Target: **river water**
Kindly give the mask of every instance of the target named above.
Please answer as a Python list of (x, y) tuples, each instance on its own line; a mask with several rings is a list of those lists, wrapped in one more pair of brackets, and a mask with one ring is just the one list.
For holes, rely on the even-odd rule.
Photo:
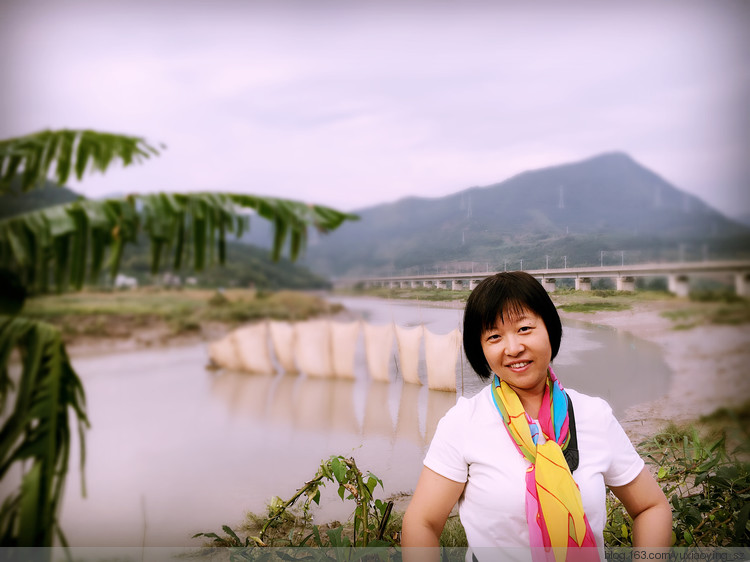
[[(200, 541), (189, 537), (199, 531), (220, 531), (222, 524), (238, 525), (247, 511), (261, 512), (272, 495), (288, 498), (315, 473), (322, 459), (337, 454), (354, 457), (361, 470), (374, 472), (385, 484), (378, 497), (413, 490), (426, 451), (438, 420), (460, 395), (473, 396), (483, 385), (462, 357), (459, 365), (456, 395), (402, 383), (393, 360), (391, 384), (369, 381), (367, 376), (361, 335), (356, 355), (356, 381), (330, 380), (284, 375), (257, 375), (208, 371), (206, 345), (200, 345), (75, 358), (74, 363), (86, 389), (91, 428), (87, 435), (86, 498), (82, 498), (75, 451), (62, 509), (62, 526), (72, 546), (198, 546)], [(607, 399), (619, 417), (628, 406), (665, 394), (670, 374), (655, 345), (604, 327), (566, 323), (560, 352), (553, 365), (563, 385)], [(353, 315), (376, 325), (393, 321), (404, 326), (423, 324), (434, 333), (446, 333), (461, 325), (462, 310), (364, 298), (337, 298)], [(346, 519), (353, 507), (340, 501), (333, 484), (324, 492), (317, 520)], [(427, 382), (422, 361), (420, 377)]]

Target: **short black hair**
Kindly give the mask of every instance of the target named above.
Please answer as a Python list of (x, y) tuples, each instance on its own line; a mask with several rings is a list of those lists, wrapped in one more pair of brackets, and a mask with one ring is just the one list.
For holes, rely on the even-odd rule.
[(493, 327), (499, 315), (503, 321), (507, 318), (519, 315), (526, 309), (539, 316), (544, 323), (548, 333), (551, 347), (551, 359), (555, 358), (559, 350), (562, 334), (562, 324), (558, 313), (546, 290), (531, 274), (520, 271), (498, 273), (486, 278), (477, 285), (468, 298), (464, 312), (463, 331), (463, 342), (465, 354), (474, 371), (483, 379), (489, 378), (492, 372), (484, 354), (481, 343), (481, 336), (483, 332)]

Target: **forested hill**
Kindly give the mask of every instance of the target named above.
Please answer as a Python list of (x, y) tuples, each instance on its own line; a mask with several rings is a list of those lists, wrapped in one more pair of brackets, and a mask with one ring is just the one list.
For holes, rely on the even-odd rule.
[(348, 224), (310, 245), (305, 262), (316, 271), (335, 276), (386, 273), (419, 269), (432, 272), (437, 267), (481, 267), (502, 268), (505, 262), (516, 270), (523, 258), (525, 268), (544, 267), (550, 259), (550, 267), (562, 267), (566, 258), (568, 266), (627, 260), (631, 262), (655, 259), (698, 259), (736, 256), (750, 251), (750, 228), (730, 220), (695, 197), (677, 188), (624, 153), (607, 153), (584, 161), (522, 173), (498, 184), (471, 188), (449, 196), (434, 199), (413, 197), (356, 211), (362, 219)]
[(48, 181), (42, 186), (23, 193), (20, 189), (20, 181), (13, 180), (10, 192), (0, 196), (0, 219), (51, 206), (68, 203), (77, 200), (80, 195), (66, 187), (61, 187), (54, 183)]

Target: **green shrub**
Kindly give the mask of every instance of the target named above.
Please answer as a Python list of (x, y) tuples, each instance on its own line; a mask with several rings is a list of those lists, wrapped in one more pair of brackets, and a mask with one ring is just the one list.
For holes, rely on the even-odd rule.
[(574, 312), (593, 313), (599, 311), (616, 311), (627, 310), (631, 308), (630, 305), (622, 303), (610, 302), (586, 301), (587, 302), (563, 304), (558, 307), (558, 308), (567, 312)]
[[(396, 530), (390, 522), (393, 502), (376, 499), (373, 494), (377, 485), (383, 486), (382, 480), (371, 473), (362, 474), (354, 459), (340, 456), (332, 456), (321, 464), (314, 477), (308, 481), (287, 501), (275, 496), (269, 504), (267, 516), (261, 520), (256, 515), (251, 518), (251, 531), (257, 533), (241, 539), (231, 527), (223, 525), (224, 536), (212, 532), (194, 534), (193, 538), (203, 537), (211, 539), (211, 545), (217, 547), (291, 547), (296, 546), (325, 547), (340, 547), (393, 546), (398, 543), (400, 524)], [(325, 526), (311, 525), (311, 503), (319, 504), (322, 489), (328, 481), (337, 485), (339, 498), (354, 501), (353, 525), (346, 529), (340, 524)], [(292, 509), (295, 503), (301, 499), (302, 506), (296, 512)]]
[[(747, 429), (741, 447), (729, 453), (724, 435), (709, 439), (702, 437), (696, 428), (685, 428), (672, 425), (640, 446), (641, 452), (654, 467), (657, 479), (670, 503), (673, 511), (673, 546), (690, 547), (717, 547), (746, 546), (750, 544), (750, 525), (747, 520), (750, 513), (750, 464), (740, 456), (747, 443)], [(630, 546), (632, 542), (632, 522), (620, 503), (610, 494), (608, 501), (608, 518), (604, 533), (605, 544), (609, 546)]]
[(690, 291), (688, 296), (691, 301), (700, 302), (721, 302), (726, 303), (741, 302), (745, 300), (735, 292), (728, 288), (723, 288), (719, 289), (696, 289)]
[(211, 297), (208, 301), (208, 305), (213, 307), (220, 306), (225, 306), (229, 304), (229, 300), (222, 291), (216, 291)]

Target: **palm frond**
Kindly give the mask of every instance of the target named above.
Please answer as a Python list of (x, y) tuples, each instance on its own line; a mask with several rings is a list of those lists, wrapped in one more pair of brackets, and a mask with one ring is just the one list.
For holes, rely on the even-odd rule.
[[(58, 517), (64, 482), (67, 473), (71, 440), (70, 425), (70, 413), (75, 415), (81, 441), (81, 472), (83, 472), (84, 456), (83, 430), (88, 424), (85, 409), (85, 396), (81, 382), (70, 363), (58, 329), (46, 323), (17, 318), (0, 317), (0, 403), (4, 404), (13, 398), (15, 403), (13, 410), (0, 429), (0, 481), (4, 478), (13, 466), (19, 466), (22, 474), (20, 487), (2, 499), (3, 509), (0, 518), (0, 546), (50, 546), (55, 535), (59, 532)], [(14, 385), (9, 374), (8, 363), (13, 349), (19, 350), (22, 363), (22, 373)]]
[(117, 274), (125, 245), (136, 241), (139, 232), (145, 233), (151, 243), (151, 268), (153, 273), (158, 272), (169, 256), (172, 268), (180, 269), (190, 250), (194, 270), (202, 270), (210, 263), (224, 263), (226, 236), (238, 236), (249, 227), (250, 215), (244, 210), (249, 209), (273, 224), (275, 232), (272, 254), (275, 260), (280, 257), (286, 244), (291, 259), (296, 259), (304, 251), (308, 228), (313, 227), (325, 232), (335, 229), (345, 220), (356, 220), (356, 216), (321, 206), (274, 198), (222, 193), (159, 194), (132, 195), (123, 199), (81, 200), (28, 213), (0, 221), (0, 265), (16, 273), (27, 287), (38, 293), (46, 292), (51, 279), (59, 292), (70, 286), (81, 289), (87, 277), (91, 283), (99, 279), (103, 268), (108, 266), (111, 279)]
[(57, 184), (63, 185), (69, 178), (72, 171), (79, 181), (89, 171), (103, 172), (114, 162), (119, 161), (125, 166), (140, 162), (159, 154), (159, 150), (140, 137), (105, 133), (89, 130), (76, 130), (65, 129), (53, 131), (46, 130), (24, 136), (4, 140), (0, 140), (0, 195), (10, 190), (11, 182), (19, 175), (21, 179), (21, 187), (24, 191), (43, 184), (48, 178), (52, 178)]

